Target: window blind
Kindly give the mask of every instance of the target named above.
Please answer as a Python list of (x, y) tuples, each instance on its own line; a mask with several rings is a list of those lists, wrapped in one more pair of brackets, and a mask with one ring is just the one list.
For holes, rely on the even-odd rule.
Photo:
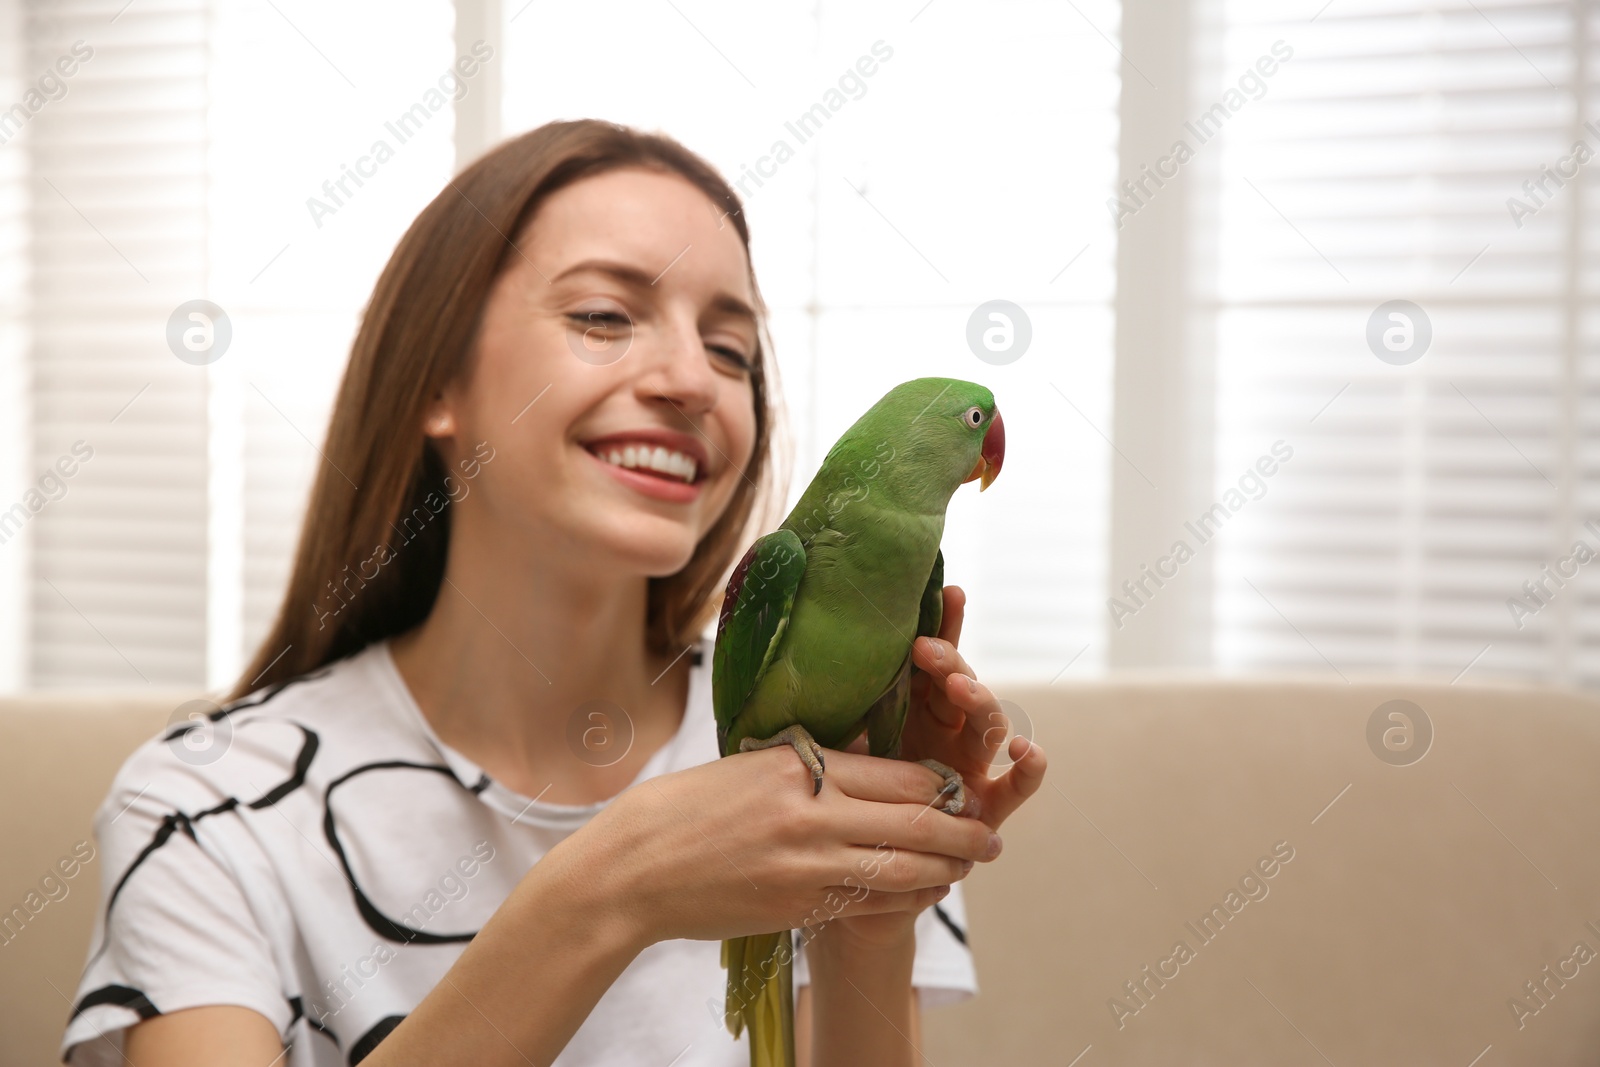
[[(1395, 670), (1474, 679), (1498, 675), (1591, 685), (1600, 682), (1600, 662), (1587, 655), (1595, 630), (1594, 582), (1568, 559), (1579, 541), (1596, 551), (1593, 440), (1589, 234), (1594, 205), (1587, 169), (1559, 184), (1545, 176), (1581, 142), (1600, 150), (1592, 129), (1592, 23), (1571, 5), (1536, 1), (1291, 4), (1234, 0), (1223, 7), (1213, 85), (1218, 102), (1277, 41), (1293, 54), (1261, 88), (1249, 83), (1214, 144), (1220, 163), (1214, 259), (1193, 265), (1202, 290), (1193, 313), (1214, 333), (1217, 357), (1216, 495), (1219, 501), (1277, 441), (1293, 452), (1259, 492), (1252, 483), (1216, 538), (1214, 660), (1230, 669), (1301, 668), (1347, 677), (1361, 671)], [(1572, 573), (1533, 596), (1548, 566)]]
[[(8, 507), (22, 498), (30, 480), (29, 344), (29, 166), (25, 148), (13, 135), (0, 144), (0, 436), (0, 499)], [(29, 539), (0, 531), (0, 692), (19, 688), (28, 671), (29, 629), (24, 591), (29, 584)], [(0, 99), (10, 102), (22, 99), (29, 57), (25, 17), (20, 0), (0, 0)]]
[(25, 595), (31, 636), (28, 681), (37, 686), (191, 684), (203, 678), (206, 645), (207, 465), (206, 377), (174, 357), (164, 341), (168, 316), (179, 303), (205, 292), (206, 8), (200, 0), (170, 0), (123, 9), (122, 0), (25, 6), (27, 54), (22, 105), (28, 116), (4, 151), (27, 151), (30, 201), (31, 460), (26, 477), (44, 498), (25, 502), (33, 578)]
[[(19, 493), (63, 460), (78, 467), (25, 523), (34, 564), (16, 624), (31, 640), (14, 685), (227, 685), (270, 623), (282, 591), (334, 392), (362, 304), (401, 231), (452, 172), (452, 121), (448, 105), (419, 126), (370, 183), (341, 198), (327, 192), (435, 83), (452, 59), (452, 6), (440, 0), (410, 4), (404, 19), (375, 19), (364, 11), (288, 0), (231, 3), (84, 1), (13, 8), (26, 44), (16, 92), (75, 57), (13, 142), (0, 146), (4, 180), (27, 184), (5, 201), (27, 243), (4, 250), (30, 267), (26, 292), (8, 296), (0, 343), (31, 347), (23, 393), (34, 418)], [(180, 305), (202, 298), (226, 312), (233, 339), (211, 362), (184, 363), (168, 343), (168, 319)]]

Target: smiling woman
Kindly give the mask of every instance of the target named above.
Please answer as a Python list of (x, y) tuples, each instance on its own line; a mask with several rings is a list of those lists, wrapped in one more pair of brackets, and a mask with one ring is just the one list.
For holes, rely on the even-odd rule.
[[(540, 432), (558, 419), (551, 413), (631, 377), (652, 342), (685, 343), (683, 309), (661, 303), (707, 283), (712, 266), (759, 308), (759, 294), (745, 254), (749, 234), (741, 214), (722, 226), (709, 204), (737, 213), (738, 201), (709, 166), (671, 140), (643, 138), (605, 122), (555, 123), (506, 143), (455, 178), (410, 227), (376, 285), (340, 387), (304, 530), (283, 607), (233, 696), (296, 675), (422, 622), (442, 584), (451, 523), (434, 524), (429, 540), (365, 596), (370, 607), (318, 642), (308, 634), (309, 605), (350, 559), (366, 556), (393, 524), (441, 487), (465, 441), (534, 440), (542, 455), (513, 454), (518, 478), (540, 484), (539, 501), (566, 504), (580, 447), (556, 447)], [(707, 339), (690, 339), (696, 353), (738, 323), (734, 338), (751, 357), (748, 373), (721, 388), (742, 398), (736, 409), (724, 397), (713, 430), (732, 412), (752, 420), (741, 477), (721, 477), (714, 516), (692, 557), (650, 581), (649, 643), (656, 653), (678, 654), (709, 617), (708, 607), (757, 507), (775, 507), (767, 472), (774, 405), (767, 395), (770, 368), (756, 320), (708, 308)], [(596, 315), (619, 315), (606, 364), (570, 357), (593, 340)], [(564, 524), (575, 509), (552, 506), (551, 517)], [(684, 238), (658, 261), (654, 245)], [(620, 252), (622, 270), (599, 267)], [(691, 531), (676, 522), (679, 550)], [(696, 432), (684, 412), (676, 429)], [(683, 257), (654, 284), (671, 258)], [(609, 431), (584, 427), (585, 437)]]
[[(222, 750), (197, 753), (186, 723), (140, 747), (120, 771), (95, 823), (106, 878), (98, 927), (61, 1049), (71, 1064), (421, 1064), (779, 1065), (704, 1013), (725, 991), (718, 940), (813, 925), (795, 970), (798, 1062), (912, 1064), (918, 1057), (917, 997), (954, 1001), (976, 992), (958, 881), (1000, 848), (992, 831), (1038, 784), (1044, 760), (1036, 748), (988, 787), (980, 818), (916, 819), (945, 784), (930, 768), (853, 752), (830, 753), (825, 788), (816, 796), (793, 754), (775, 748), (718, 757), (705, 633), (735, 558), (782, 495), (769, 458), (776, 414), (769, 340), (740, 201), (707, 164), (672, 140), (593, 120), (549, 124), (497, 147), (452, 181), (409, 228), (377, 283), (344, 374), (280, 615), (216, 719), (228, 721)], [(977, 753), (969, 767), (981, 778), (994, 753), (983, 732), (992, 699), (955, 649), (964, 598), (946, 589), (946, 626), (918, 660), (930, 679), (907, 724)], [(419, 919), (413, 906), (452, 859), (481, 843), (489, 851), (473, 889)], [(431, 500), (430, 519), (332, 615), (325, 595)], [(450, 471), (476, 470), (472, 493), (450, 493)], [(861, 884), (862, 851), (888, 855)]]

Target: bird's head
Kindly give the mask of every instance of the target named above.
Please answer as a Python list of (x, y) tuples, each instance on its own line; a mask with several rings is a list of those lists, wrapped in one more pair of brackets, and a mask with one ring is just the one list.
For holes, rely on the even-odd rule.
[(962, 412), (961, 417), (967, 432), (979, 441), (977, 458), (963, 483), (980, 478), (980, 492), (985, 491), (999, 474), (1002, 466), (1005, 448), (1005, 436), (1003, 419), (989, 390), (981, 386), (970, 385), (971, 402)]
[(914, 410), (913, 435), (934, 455), (949, 455), (948, 472), (954, 480), (949, 486), (980, 480), (980, 492), (987, 489), (998, 475), (1003, 462), (1005, 439), (1003, 422), (991, 391), (982, 385), (957, 379), (925, 378), (906, 383), (899, 388), (906, 390), (908, 406)]
[[(832, 490), (847, 484), (855, 494), (881, 494), (893, 504), (918, 511), (943, 511), (954, 491), (967, 481), (980, 480), (980, 492), (992, 483), (1002, 467), (1004, 452), (1004, 427), (992, 393), (982, 385), (957, 379), (929, 377), (903, 382), (891, 389), (842, 436), (828, 455), (818, 476)], [(850, 495), (841, 490), (833, 496)]]

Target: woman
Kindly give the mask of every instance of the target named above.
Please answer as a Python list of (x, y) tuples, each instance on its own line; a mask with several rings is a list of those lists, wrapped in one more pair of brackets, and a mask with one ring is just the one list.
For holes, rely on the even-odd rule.
[(804, 926), (795, 1027), (801, 1064), (909, 1064), (919, 1057), (915, 986), (956, 996), (973, 988), (956, 908), (927, 911), (973, 864), (999, 854), (998, 826), (1043, 780), (1043, 752), (1016, 738), (1008, 774), (986, 778), (1004, 722), (956, 649), (965, 597), (948, 586), (942, 639), (919, 639), (913, 655), (923, 670), (903, 738), (907, 760), (932, 756), (965, 772), (979, 818), (922, 817), (943, 782), (926, 767), (853, 753), (831, 756), (820, 796), (788, 746), (716, 758), (704, 633), (733, 560), (765, 522), (751, 519), (770, 482), (774, 402), (764, 316), (738, 199), (707, 164), (672, 141), (599, 121), (553, 123), (501, 145), (458, 176), (411, 226), (379, 280), (345, 371), (281, 615), (224, 709), (145, 744), (124, 766), (97, 818), (107, 895), (63, 1046), (73, 1063), (198, 1064), (559, 1064), (744, 1064), (748, 1053), (723, 1030), (719, 938)]

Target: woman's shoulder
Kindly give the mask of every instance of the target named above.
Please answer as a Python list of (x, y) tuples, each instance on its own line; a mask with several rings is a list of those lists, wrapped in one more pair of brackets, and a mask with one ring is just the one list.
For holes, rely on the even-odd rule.
[(383, 675), (383, 645), (374, 643), (355, 654), (223, 704), (198, 700), (186, 705), (163, 730), (140, 744), (120, 766), (97, 819), (108, 822), (136, 798), (155, 798), (169, 811), (194, 813), (224, 804), (262, 807), (313, 778), (324, 779), (357, 756), (385, 753), (392, 758), (415, 758), (426, 753)]

